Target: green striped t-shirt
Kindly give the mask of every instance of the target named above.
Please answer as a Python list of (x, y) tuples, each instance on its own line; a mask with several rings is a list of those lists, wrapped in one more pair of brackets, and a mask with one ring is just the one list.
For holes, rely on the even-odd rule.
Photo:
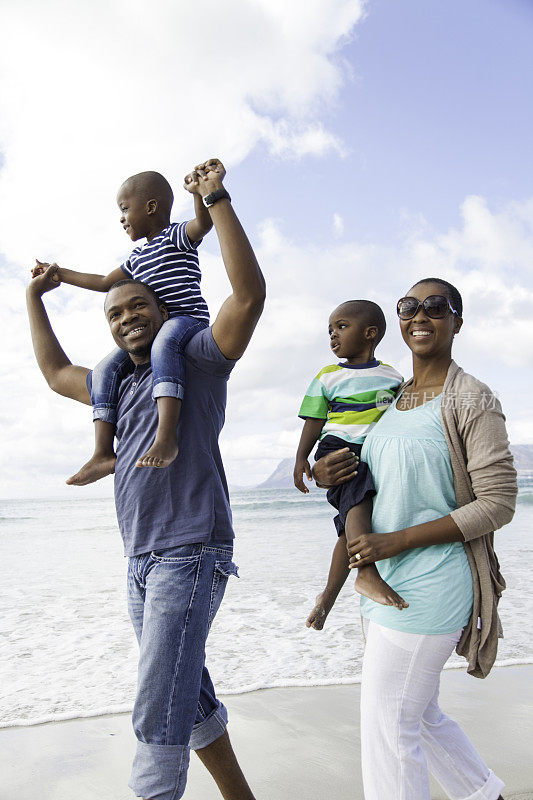
[(374, 359), (366, 363), (357, 365), (342, 363), (324, 367), (313, 380), (308, 388), (300, 409), (299, 416), (304, 419), (309, 418), (324, 419), (325, 423), (320, 434), (320, 439), (329, 434), (337, 436), (351, 443), (361, 444), (366, 436), (393, 400), (397, 388), (403, 380), (401, 375), (392, 367)]

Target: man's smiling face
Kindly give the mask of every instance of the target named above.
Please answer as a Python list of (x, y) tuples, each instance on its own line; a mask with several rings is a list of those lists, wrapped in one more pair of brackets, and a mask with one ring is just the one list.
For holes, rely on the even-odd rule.
[(152, 343), (163, 322), (168, 318), (168, 314), (164, 306), (159, 304), (151, 291), (140, 282), (129, 282), (113, 288), (108, 292), (105, 302), (104, 308), (107, 320), (113, 337), (118, 347), (128, 352), (134, 363), (139, 364), (149, 362)]

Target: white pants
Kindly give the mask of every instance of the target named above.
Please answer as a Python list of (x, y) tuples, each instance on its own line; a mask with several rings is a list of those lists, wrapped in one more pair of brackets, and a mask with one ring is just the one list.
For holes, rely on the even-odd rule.
[(438, 704), (440, 673), (461, 635), (461, 630), (445, 635), (423, 635), (400, 632), (370, 622), (367, 627), (361, 693), (362, 768), (365, 800), (430, 800), (428, 768), (451, 800), (497, 800), (504, 786), (503, 782), (488, 768), (458, 725), (441, 711)]

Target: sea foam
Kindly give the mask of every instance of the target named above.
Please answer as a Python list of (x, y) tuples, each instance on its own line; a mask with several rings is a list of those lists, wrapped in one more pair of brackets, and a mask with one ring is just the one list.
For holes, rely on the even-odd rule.
[[(65, 501), (11, 501), (1, 503), (0, 522), (3, 546), (2, 617), (0, 624), (0, 728), (130, 711), (135, 691), (137, 646), (127, 614), (125, 592), (125, 563), (111, 499)], [(305, 628), (305, 621), (324, 582), (335, 538), (331, 510), (320, 491), (304, 497), (292, 490), (240, 490), (232, 494), (236, 535), (235, 558), (241, 577), (231, 580), (208, 641), (207, 662), (219, 694), (235, 694), (273, 687), (349, 684), (360, 682), (363, 647), (357, 597), (349, 580), (321, 632)], [(532, 547), (529, 534), (533, 521), (532, 494), (522, 494), (514, 521), (496, 536), (496, 545), (508, 587), (499, 606), (505, 633), (499, 649), (498, 666), (533, 663), (533, 599), (529, 590)], [(464, 669), (465, 661), (454, 655), (446, 667)]]

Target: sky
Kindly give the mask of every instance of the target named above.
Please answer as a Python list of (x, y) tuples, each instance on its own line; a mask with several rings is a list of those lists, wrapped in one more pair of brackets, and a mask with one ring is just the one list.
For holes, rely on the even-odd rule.
[[(90, 456), (93, 436), (90, 409), (53, 394), (34, 364), (23, 294), (35, 257), (86, 271), (106, 273), (120, 264), (132, 248), (120, 225), (115, 190), (128, 175), (150, 168), (163, 172), (175, 188), (174, 220), (191, 217), (192, 199), (181, 188), (184, 174), (205, 157), (220, 156), (228, 170), (226, 183), (269, 285), (266, 309), (249, 348), (230, 379), (227, 420), (220, 443), (231, 486), (257, 485), (271, 473), (281, 458), (294, 456), (302, 424), (297, 416), (301, 397), (314, 374), (332, 360), (327, 332), (328, 313), (344, 299), (369, 298), (381, 304), (389, 327), (376, 355), (410, 376), (410, 355), (399, 335), (395, 302), (421, 277), (439, 276), (456, 284), (464, 297), (464, 324), (453, 351), (458, 363), (494, 388), (502, 400), (512, 443), (533, 443), (531, 371), (533, 364), (533, 159), (531, 155), (533, 54), (533, 4), (527, 0), (301, 0), (205, 0), (195, 5), (155, 0), (148, 6), (138, 0), (97, 0), (68, 4), (60, 0), (5, 0), (0, 5), (0, 270), (7, 347), (2, 360), (0, 491), (3, 497), (105, 496), (112, 493), (112, 478), (82, 489), (63, 483)], [(103, 296), (64, 285), (45, 299), (54, 328), (72, 362), (91, 367), (113, 347), (102, 311)], [(229, 290), (214, 231), (201, 245), (202, 287), (213, 317)]]

